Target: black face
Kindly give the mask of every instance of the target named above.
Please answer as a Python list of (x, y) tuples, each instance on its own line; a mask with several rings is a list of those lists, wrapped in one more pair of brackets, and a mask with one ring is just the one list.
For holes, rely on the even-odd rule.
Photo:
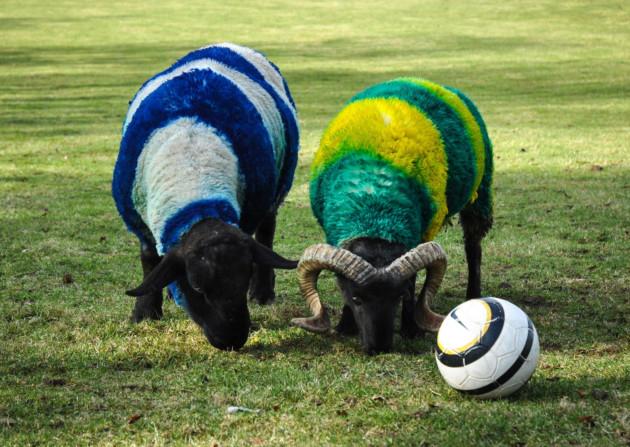
[[(394, 327), (394, 322), (398, 307), (403, 299), (409, 298), (413, 291), (414, 278), (401, 282), (386, 281), (374, 282), (362, 287), (342, 276), (338, 276), (338, 283), (346, 304), (352, 311), (361, 339), (364, 350), (369, 354), (373, 354), (390, 351), (393, 343)], [(376, 239), (361, 238), (351, 242), (347, 248), (369, 262), (377, 268), (388, 265), (406, 251), (404, 246)]]
[(192, 319), (200, 326), (209, 342), (217, 348), (225, 350), (237, 350), (244, 345), (248, 337), (250, 325), (250, 319), (247, 303), (247, 293), (252, 271), (253, 257), (249, 246), (242, 240), (230, 240), (203, 246), (197, 249), (192, 253), (185, 255), (186, 278), (181, 278), (178, 283), (187, 300), (187, 310)]
[(298, 263), (283, 258), (236, 228), (218, 221), (203, 221), (196, 225), (186, 234), (181, 243), (166, 254), (160, 263), (145, 279), (141, 286), (126, 293), (135, 296), (140, 296), (161, 289), (175, 280), (186, 297), (187, 311), (191, 317), (202, 329), (209, 342), (217, 348), (224, 350), (236, 350), (242, 347), (248, 338), (250, 323), (250, 318), (247, 305), (247, 295), (254, 263), (276, 268), (295, 268)]

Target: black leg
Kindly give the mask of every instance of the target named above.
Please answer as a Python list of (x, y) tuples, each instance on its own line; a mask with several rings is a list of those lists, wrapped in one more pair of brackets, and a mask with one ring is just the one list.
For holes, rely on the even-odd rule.
[(476, 239), (477, 240), (465, 240), (465, 249), (468, 267), (468, 283), (466, 297), (468, 299), (477, 298), (481, 296), (481, 256), (482, 256), (480, 240)]
[[(162, 290), (153, 293), (141, 296), (136, 298), (135, 306), (131, 316), (131, 320), (136, 323), (146, 319), (158, 320), (162, 318), (162, 305), (163, 303)], [(161, 259), (156, 250), (154, 245), (145, 244), (141, 244), (141, 248), (140, 257), (144, 275), (145, 278), (159, 263)]]
[(407, 294), (405, 296), (402, 301), (401, 324), (400, 329), (400, 333), (403, 338), (414, 338), (423, 335), (423, 331), (418, 326), (415, 320), (414, 315), (416, 299), (415, 298), (415, 275), (414, 280), (411, 284)]
[(483, 216), (477, 213), (475, 209), (469, 206), (460, 212), (460, 219), (464, 234), (465, 249), (468, 267), (468, 283), (466, 299), (477, 298), (481, 296), (481, 264), (482, 256), (481, 241), (492, 225), (492, 218)]
[[(274, 290), (275, 282), (275, 274), (272, 267), (254, 264), (252, 277), (250, 282), (249, 293), (250, 300), (255, 301), (260, 305), (271, 304), (275, 299), (275, 294)], [(276, 224), (276, 212), (274, 211), (267, 216), (256, 230), (255, 236), (255, 240), (273, 250), (273, 243)]]
[(358, 334), (358, 328), (352, 311), (349, 306), (345, 305), (343, 306), (342, 315), (340, 321), (336, 327), (336, 332), (342, 335), (350, 336)]

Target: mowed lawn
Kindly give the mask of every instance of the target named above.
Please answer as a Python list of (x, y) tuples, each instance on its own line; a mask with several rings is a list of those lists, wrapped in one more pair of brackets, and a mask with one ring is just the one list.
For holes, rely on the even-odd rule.
[[(623, 1), (380, 2), (370, 1), (303, 2), (281, 1), (156, 1), (152, 2), (3, 0), (0, 9), (0, 445), (364, 445), (463, 446), (628, 445), (630, 441), (630, 262), (630, 5)], [(301, 157), (293, 189), (280, 212), (276, 250), (296, 259), (308, 244), (324, 241), (308, 202), (308, 170), (322, 130), (351, 95), (371, 84), (400, 76), (419, 76), (462, 89), (475, 101), (484, 116), (495, 147), (495, 226), (484, 243), (483, 292), (513, 301), (527, 311), (539, 331), (542, 353), (538, 370), (524, 390), (510, 399), (482, 402), (456, 393), (441, 380), (433, 356), (434, 336), (408, 342), (397, 336), (392, 354), (366, 357), (355, 339), (309, 334), (289, 326), (289, 318), (308, 314), (293, 272), (278, 273), (276, 303), (269, 307), (250, 306), (256, 326), (241, 352), (222, 352), (212, 348), (182, 310), (166, 302), (164, 320), (133, 325), (128, 320), (133, 302), (123, 291), (141, 281), (137, 241), (123, 228), (110, 195), (110, 180), (127, 103), (143, 81), (193, 48), (226, 40), (263, 50), (284, 72), (299, 109), (302, 134)], [(444, 313), (461, 301), (466, 291), (466, 270), (459, 224), (457, 220), (437, 237), (451, 260), (435, 306)], [(339, 315), (340, 299), (330, 274), (320, 281), (323, 294)], [(255, 413), (226, 414), (230, 404), (260, 410)]]

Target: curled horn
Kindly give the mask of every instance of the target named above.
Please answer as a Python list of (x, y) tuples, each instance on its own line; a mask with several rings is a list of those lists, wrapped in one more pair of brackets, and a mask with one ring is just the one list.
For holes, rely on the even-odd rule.
[(300, 290), (314, 316), (310, 317), (292, 319), (291, 323), (306, 330), (321, 333), (330, 331), (331, 322), (326, 308), (321, 302), (317, 288), (318, 276), (322, 270), (327, 269), (343, 275), (349, 279), (361, 284), (368, 282), (379, 273), (372, 265), (360, 257), (347, 250), (326, 244), (316, 244), (305, 250), (298, 264), (297, 271)]
[(426, 267), (427, 271), (425, 283), (419, 297), (414, 311), (414, 315), (416, 322), (421, 329), (432, 332), (437, 332), (445, 316), (436, 313), (431, 310), (431, 302), (441, 284), (443, 278), (446, 270), (447, 262), (447, 257), (441, 246), (435, 242), (428, 242), (419, 245), (415, 248), (409, 251), (386, 267), (385, 270), (391, 277), (402, 280), (416, 274), (420, 270)]

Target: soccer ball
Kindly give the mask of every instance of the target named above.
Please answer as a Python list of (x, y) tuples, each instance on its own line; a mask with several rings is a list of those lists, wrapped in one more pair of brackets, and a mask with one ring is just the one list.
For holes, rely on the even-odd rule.
[(469, 300), (456, 307), (447, 315), (438, 332), (437, 339), (436, 360), (440, 373), (449, 385), (461, 392), (480, 398), (492, 398), (503, 397), (513, 393), (523, 386), (533, 374), (539, 357), (539, 340), (535, 327), (525, 312), (515, 305), (503, 299), (489, 297)]

